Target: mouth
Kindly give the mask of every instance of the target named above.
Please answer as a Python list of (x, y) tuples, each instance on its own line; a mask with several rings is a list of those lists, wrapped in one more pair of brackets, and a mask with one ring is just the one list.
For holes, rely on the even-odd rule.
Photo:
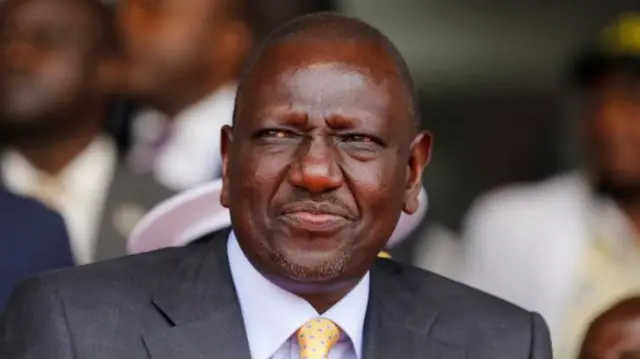
[(326, 204), (304, 203), (300, 203), (292, 205), (286, 206), (279, 216), (279, 219), (292, 227), (310, 232), (334, 232), (342, 228), (352, 222), (353, 218), (347, 211), (337, 206)]

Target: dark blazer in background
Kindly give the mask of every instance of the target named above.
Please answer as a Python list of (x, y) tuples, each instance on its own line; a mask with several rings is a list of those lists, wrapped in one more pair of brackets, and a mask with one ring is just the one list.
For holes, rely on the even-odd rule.
[[(0, 359), (183, 359), (194, 358), (231, 359), (249, 359), (250, 355), (241, 312), (231, 276), (226, 249), (228, 230), (218, 233), (208, 241), (200, 241), (186, 247), (167, 249), (43, 275), (24, 282), (14, 293), (5, 311), (0, 318)], [(547, 327), (540, 316), (470, 288), (422, 270), (384, 259), (378, 259), (371, 273), (371, 292), (364, 332), (364, 359), (552, 359)]]
[(95, 261), (110, 259), (126, 255), (127, 240), (135, 224), (149, 211), (158, 204), (168, 198), (173, 196), (175, 192), (157, 183), (150, 174), (137, 174), (132, 172), (123, 164), (119, 164), (115, 171), (104, 206), (99, 226), (94, 256)]
[(16, 196), (0, 188), (0, 312), (14, 286), (21, 280), (28, 276), (44, 271), (58, 268), (74, 266), (66, 229), (62, 217), (34, 200)]

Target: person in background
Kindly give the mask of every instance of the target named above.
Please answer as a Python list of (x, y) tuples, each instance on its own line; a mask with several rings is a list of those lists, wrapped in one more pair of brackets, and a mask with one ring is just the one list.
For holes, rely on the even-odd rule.
[(63, 219), (57, 214), (35, 200), (17, 196), (0, 187), (0, 312), (1, 312), (14, 286), (27, 277), (44, 271), (73, 266), (74, 264), (67, 234)]
[(587, 147), (587, 166), (582, 170), (558, 175), (540, 183), (519, 185), (497, 190), (480, 198), (469, 210), (463, 230), (463, 260), (452, 277), (532, 310), (539, 311), (549, 323), (558, 359), (572, 359), (576, 357), (579, 343), (590, 321), (611, 304), (640, 290), (640, 35), (640, 14), (623, 14), (602, 32), (593, 49), (580, 58), (575, 67), (575, 79), (584, 96), (584, 136)]
[(640, 359), (640, 297), (633, 297), (620, 301), (596, 318), (591, 324), (583, 341), (582, 347), (578, 359)]
[(405, 62), (389, 39), (367, 23), (337, 15), (316, 14), (294, 20), (271, 35), (257, 51), (240, 82), (232, 126), (223, 127), (221, 150), (223, 159), (221, 204), (229, 209), (233, 226), (207, 241), (38, 276), (19, 285), (0, 318), (0, 358), (5, 359), (121, 359), (154, 358), (279, 359), (283, 358), (330, 359), (384, 358), (551, 359), (547, 327), (540, 316), (473, 289), (425, 271), (378, 256), (394, 230), (401, 212), (411, 214), (417, 211), (422, 173), (430, 158), (432, 136), (421, 128), (414, 85)]
[(231, 121), (236, 89), (236, 80), (247, 56), (253, 45), (252, 10), (248, 0), (163, 0), (159, 1), (125, 0), (118, 5), (118, 22), (121, 26), (128, 64), (128, 88), (130, 95), (152, 108), (134, 116), (132, 126), (133, 143), (129, 160), (132, 169), (140, 173), (151, 173), (162, 184), (177, 191), (185, 190), (219, 176), (221, 164), (219, 154), (220, 128)]
[(131, 229), (150, 207), (173, 193), (155, 184), (151, 178), (133, 174), (120, 164), (114, 142), (103, 130), (109, 96), (117, 92), (121, 84), (121, 62), (118, 55), (117, 39), (109, 12), (98, 0), (7, 0), (0, 3), (0, 144), (0, 182), (12, 192), (37, 198), (47, 205), (59, 211), (65, 219), (70, 233), (72, 250), (77, 263), (81, 264), (126, 254), (126, 239)]

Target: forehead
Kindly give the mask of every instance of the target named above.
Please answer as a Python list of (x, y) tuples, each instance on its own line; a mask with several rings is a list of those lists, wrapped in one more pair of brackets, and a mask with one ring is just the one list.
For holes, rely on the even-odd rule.
[(266, 49), (255, 67), (254, 72), (259, 77), (275, 77), (285, 72), (289, 72), (315, 64), (324, 63), (341, 63), (345, 67), (349, 67), (359, 72), (370, 79), (374, 83), (379, 84), (383, 82), (396, 82), (398, 75), (397, 67), (382, 44), (377, 41), (369, 40), (347, 41), (348, 40), (295, 39), (291, 40), (284, 40), (271, 45)]
[(351, 105), (364, 107), (374, 112), (399, 110), (406, 96), (392, 96), (397, 91), (403, 91), (397, 67), (382, 46), (375, 42), (358, 43), (331, 41), (284, 41), (268, 48), (253, 69), (248, 84), (248, 99), (256, 105), (267, 105), (271, 102), (286, 101), (296, 101), (321, 106), (336, 105), (347, 106)]
[(81, 0), (8, 0), (0, 9), (1, 18), (4, 25), (14, 27), (20, 30), (31, 30), (35, 27), (49, 29), (53, 31), (64, 31), (73, 32), (78, 36), (91, 34), (96, 27), (97, 16), (90, 10), (89, 5)]

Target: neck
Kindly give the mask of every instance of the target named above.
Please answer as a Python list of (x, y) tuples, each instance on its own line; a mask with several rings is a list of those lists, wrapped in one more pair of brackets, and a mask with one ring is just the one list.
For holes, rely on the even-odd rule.
[(92, 121), (86, 121), (84, 127), (75, 129), (61, 134), (47, 136), (29, 141), (14, 144), (13, 148), (27, 158), (29, 162), (39, 170), (50, 175), (54, 176), (59, 174), (101, 133), (102, 127), (99, 123)]
[(288, 281), (284, 284), (282, 280), (272, 279), (270, 280), (280, 287), (298, 296), (308, 302), (320, 314), (322, 314), (332, 307), (342, 299), (359, 283), (360, 279), (344, 281), (327, 286), (324, 282), (321, 286), (315, 283), (303, 283), (297, 282), (293, 283)]
[(313, 294), (297, 294), (311, 304), (318, 313), (321, 314), (325, 313), (327, 311), (337, 303), (353, 289), (353, 285), (352, 287), (346, 288), (342, 290), (329, 293)]

